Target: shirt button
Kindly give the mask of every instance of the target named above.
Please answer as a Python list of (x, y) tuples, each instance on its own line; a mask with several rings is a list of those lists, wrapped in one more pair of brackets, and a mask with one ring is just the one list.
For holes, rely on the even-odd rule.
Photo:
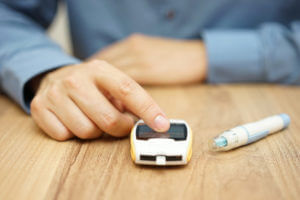
[(167, 19), (171, 20), (175, 17), (175, 13), (174, 10), (169, 10), (171, 11), (168, 11), (166, 15)]

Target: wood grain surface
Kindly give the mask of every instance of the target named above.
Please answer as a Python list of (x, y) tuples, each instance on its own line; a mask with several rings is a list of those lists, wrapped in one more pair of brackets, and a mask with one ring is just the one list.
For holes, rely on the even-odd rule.
[[(201, 85), (197, 86), (173, 87), (160, 87), (146, 88), (170, 118), (186, 119), (194, 131), (193, 155), (190, 163), (183, 167), (147, 167), (135, 165), (131, 160), (129, 151), (130, 147), (128, 138), (118, 139), (107, 136), (94, 140), (86, 141), (75, 139), (65, 142), (58, 142), (51, 139), (36, 127), (32, 119), (6, 97), (0, 95), (0, 199), (128, 199), (231, 199), (299, 199), (300, 185), (300, 87), (295, 87), (264, 85)], [(208, 143), (211, 138), (223, 131), (234, 126), (283, 112), (289, 114), (291, 118), (291, 124), (288, 129), (268, 137), (253, 144), (225, 153), (209, 152)]]

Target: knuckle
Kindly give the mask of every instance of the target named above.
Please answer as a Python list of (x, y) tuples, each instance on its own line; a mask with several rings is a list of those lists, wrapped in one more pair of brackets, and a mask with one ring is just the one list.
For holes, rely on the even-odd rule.
[(131, 50), (136, 52), (137, 54), (143, 45), (142, 45), (144, 40), (144, 36), (140, 34), (133, 34), (129, 37), (128, 42), (129, 40), (129, 45)]
[(125, 97), (131, 94), (135, 91), (136, 87), (136, 85), (133, 80), (132, 80), (128, 78), (124, 78), (120, 81), (119, 90), (120, 94), (124, 97)]
[(143, 35), (139, 33), (134, 33), (129, 36), (129, 40), (132, 42), (138, 42), (143, 39)]
[(140, 113), (142, 116), (148, 113), (155, 111), (156, 107), (156, 106), (153, 102), (149, 101), (144, 103), (140, 106), (139, 111), (140, 109)]
[(94, 134), (96, 130), (95, 126), (91, 124), (87, 123), (80, 123), (76, 129), (76, 134), (79, 138), (83, 139), (87, 139), (92, 137)]
[(116, 128), (114, 127), (116, 127), (118, 123), (118, 119), (117, 114), (113, 114), (111, 113), (109, 114), (104, 114), (103, 117), (103, 129), (108, 132), (114, 129)]
[(101, 69), (104, 67), (102, 66), (107, 66), (108, 64), (106, 61), (97, 59), (94, 59), (89, 62), (89, 67), (92, 69)]
[(95, 60), (90, 61), (88, 65), (89, 70), (89, 74), (90, 72), (93, 76), (96, 73), (106, 74), (106, 73), (111, 70), (110, 69), (111, 65), (107, 62), (103, 60), (99, 60), (95, 59)]
[(41, 96), (35, 96), (31, 102), (30, 104), (30, 108), (32, 112), (38, 112), (42, 107), (43, 102), (42, 101), (40, 97)]
[(48, 129), (47, 127), (52, 125), (50, 124), (44, 126), (40, 124), (40, 120), (36, 120), (37, 125), (39, 126), (41, 130), (42, 130), (49, 136), (54, 139), (58, 141), (64, 141), (70, 139), (73, 135), (67, 128), (63, 127), (57, 127), (57, 129)]
[(53, 86), (47, 91), (47, 95), (46, 93), (48, 99), (51, 101), (55, 101), (54, 102), (58, 99), (60, 95), (60, 91), (58, 87), (59, 86)]
[(71, 75), (62, 80), (64, 86), (71, 89), (78, 89), (80, 88), (80, 84), (79, 82), (73, 74), (73, 76)]
[(68, 130), (64, 130), (62, 131), (58, 133), (57, 133), (53, 136), (55, 140), (60, 141), (65, 141), (71, 138), (71, 135), (69, 131)]

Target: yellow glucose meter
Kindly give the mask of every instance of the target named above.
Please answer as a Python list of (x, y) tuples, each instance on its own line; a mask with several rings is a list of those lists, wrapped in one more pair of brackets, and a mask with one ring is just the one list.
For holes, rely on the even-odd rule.
[(190, 128), (184, 120), (180, 120), (170, 119), (170, 129), (166, 132), (162, 132), (162, 133), (154, 131), (141, 120), (138, 121), (132, 129), (130, 138), (131, 142), (131, 155), (132, 159), (136, 164), (151, 165), (184, 165), (188, 163), (191, 157), (192, 153), (192, 132)]

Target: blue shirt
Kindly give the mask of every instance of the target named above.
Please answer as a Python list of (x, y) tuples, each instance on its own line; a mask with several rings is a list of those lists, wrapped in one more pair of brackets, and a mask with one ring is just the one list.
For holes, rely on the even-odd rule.
[(208, 60), (208, 82), (213, 83), (238, 82), (265, 82), (289, 84), (300, 84), (300, 0), (119, 0), (65, 0), (68, 8), (71, 33), (75, 56), (68, 55), (56, 44), (46, 36), (45, 31), (55, 16), (58, 0), (0, 0), (0, 85), (3, 91), (20, 104), (23, 108), (28, 110), (29, 100), (24, 99), (24, 85), (33, 77), (45, 71), (66, 65), (75, 64), (88, 57), (100, 49), (135, 32), (157, 36), (192, 39), (202, 39), (206, 45)]

